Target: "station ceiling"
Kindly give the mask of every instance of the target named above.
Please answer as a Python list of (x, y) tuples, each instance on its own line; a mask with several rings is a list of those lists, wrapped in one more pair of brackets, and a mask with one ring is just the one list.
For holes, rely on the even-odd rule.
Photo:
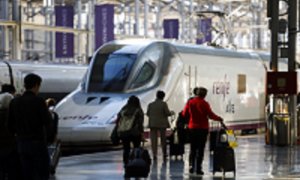
[[(140, 18), (143, 18), (144, 10), (143, 12), (145, 2), (148, 4), (149, 14), (154, 15), (160, 12), (160, 17), (169, 18), (180, 18), (185, 20), (181, 22), (185, 24), (181, 31), (186, 33), (182, 33), (187, 35), (190, 27), (189, 23), (198, 18), (209, 18), (214, 19), (214, 24), (213, 31), (217, 33), (219, 39), (226, 36), (230, 39), (233, 39), (235, 35), (243, 37), (248, 36), (254, 40), (250, 41), (261, 43), (261, 34), (269, 31), (267, 26), (268, 22), (266, 15), (266, 8), (267, 0), (139, 0), (140, 11), (139, 9)], [(96, 5), (105, 4), (116, 4), (115, 9), (115, 14), (121, 14), (125, 12), (130, 16), (135, 16), (135, 10), (136, 0), (80, 0), (84, 10), (86, 3), (93, 1)], [(47, 2), (53, 5), (61, 5), (63, 4), (76, 6), (79, 0), (21, 0), (23, 4), (33, 3), (38, 4), (39, 7)], [(150, 25), (154, 27), (155, 18)], [(151, 19), (155, 16), (147, 16)], [(193, 32), (190, 32), (191, 35)]]
[[(194, 4), (214, 3), (239, 3), (246, 2), (250, 3), (252, 1), (250, 0), (192, 0)], [(192, 1), (190, 0), (140, 0), (140, 2), (144, 3), (145, 1), (150, 4), (155, 3), (160, 3), (163, 5), (168, 5), (172, 3), (181, 2), (183, 2), (188, 4)], [(135, 2), (135, 0), (95, 0), (95, 2), (100, 4), (104, 3), (121, 4), (128, 4), (126, 5), (134, 4)], [(54, 4), (63, 4), (61, 3), (70, 4), (74, 4), (79, 0), (52, 0), (56, 3)], [(46, 0), (20, 0), (24, 2), (42, 3)], [(86, 3), (92, 0), (81, 0), (82, 3)], [(11, 0), (9, 1), (14, 1), (12, 0)]]

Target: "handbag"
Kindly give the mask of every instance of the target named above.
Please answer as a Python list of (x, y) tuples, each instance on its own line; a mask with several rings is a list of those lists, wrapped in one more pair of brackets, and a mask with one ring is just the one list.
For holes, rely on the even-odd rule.
[(117, 131), (118, 128), (117, 125), (115, 125), (112, 131), (110, 138), (113, 145), (119, 145), (120, 143), (120, 138)]

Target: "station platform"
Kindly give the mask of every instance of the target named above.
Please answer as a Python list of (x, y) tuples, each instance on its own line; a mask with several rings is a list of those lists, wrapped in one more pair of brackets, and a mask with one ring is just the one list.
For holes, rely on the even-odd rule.
[[(235, 147), (236, 169), (236, 176), (231, 172), (227, 172), (224, 177), (222, 172), (217, 172), (213, 175), (209, 170), (209, 155), (208, 144), (207, 142), (203, 166), (204, 176), (199, 176), (188, 173), (188, 163), (189, 145), (185, 145), (185, 154), (182, 159), (176, 159), (173, 157), (169, 157), (164, 161), (160, 153), (156, 161), (152, 161), (151, 170), (147, 179), (152, 180), (171, 180), (192, 179), (215, 180), (227, 179), (244, 180), (279, 180), (300, 179), (300, 150), (299, 146), (289, 147), (282, 147), (265, 145), (265, 141), (263, 133), (258, 135), (237, 136), (239, 145), (236, 149)], [(122, 161), (122, 149), (118, 149), (109, 151), (61, 157), (55, 175), (51, 177), (51, 180), (115, 180), (124, 179), (124, 171)], [(146, 143), (145, 146), (149, 151), (151, 155), (150, 143)], [(159, 147), (158, 152), (162, 152)]]

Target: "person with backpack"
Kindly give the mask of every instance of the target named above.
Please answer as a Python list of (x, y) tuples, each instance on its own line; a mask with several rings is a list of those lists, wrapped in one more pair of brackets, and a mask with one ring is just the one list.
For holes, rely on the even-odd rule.
[(139, 98), (133, 95), (134, 96), (130, 96), (127, 102), (122, 108), (118, 114), (117, 129), (118, 134), (122, 142), (123, 148), (123, 159), (124, 167), (126, 167), (127, 163), (128, 163), (130, 151), (130, 147), (131, 143), (133, 144), (134, 148), (136, 148), (140, 147), (144, 131), (143, 125), (144, 121), (144, 115), (143, 111), (141, 107)]

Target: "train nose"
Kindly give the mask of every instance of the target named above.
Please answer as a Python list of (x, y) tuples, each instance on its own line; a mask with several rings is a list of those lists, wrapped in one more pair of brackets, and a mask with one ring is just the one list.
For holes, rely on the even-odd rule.
[(110, 140), (110, 134), (116, 120), (116, 115), (104, 117), (102, 114), (87, 115), (81, 114), (83, 115), (72, 115), (61, 117), (60, 122), (59, 120), (58, 137), (64, 143), (75, 143), (94, 142), (98, 141), (99, 142), (105, 142)]
[(123, 97), (102, 96), (98, 96), (91, 94), (86, 94), (80, 91), (79, 91), (71, 95), (57, 106), (56, 111), (59, 115), (59, 121), (58, 138), (60, 138), (63, 143), (68, 144), (93, 144), (95, 143), (100, 144), (104, 143), (111, 142), (110, 137), (112, 130), (115, 125), (117, 119), (117, 115), (120, 110), (124, 105), (127, 99)]

